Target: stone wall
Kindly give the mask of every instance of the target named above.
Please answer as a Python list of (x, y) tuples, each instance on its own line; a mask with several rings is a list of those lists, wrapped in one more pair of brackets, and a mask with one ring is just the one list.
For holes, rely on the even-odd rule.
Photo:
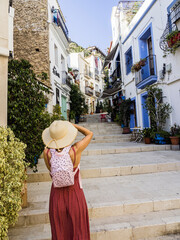
[(48, 80), (43, 81), (43, 83), (50, 87), (49, 72), (49, 65), (50, 67), (49, 58), (49, 37), (48, 14), (48, 5), (47, 0), (16, 0), (12, 2), (15, 9), (14, 26), (14, 55), (15, 59), (25, 59), (29, 61), (33, 65), (34, 71), (38, 74), (44, 72), (48, 74)]

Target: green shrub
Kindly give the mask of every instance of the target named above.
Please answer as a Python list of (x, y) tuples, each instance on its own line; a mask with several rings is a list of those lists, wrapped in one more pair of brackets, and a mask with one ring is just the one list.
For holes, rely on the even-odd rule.
[(37, 160), (42, 152), (44, 147), (41, 136), (43, 130), (51, 124), (51, 118), (48, 113), (45, 112), (45, 104), (47, 101), (45, 94), (49, 91), (38, 81), (34, 72), (33, 72), (31, 64), (25, 60), (17, 61), (19, 60), (12, 60), (9, 62), (8, 77), (8, 125), (13, 131), (16, 137), (17, 137), (23, 142), (27, 145), (26, 152), (25, 150), (26, 156), (25, 160), (31, 164), (31, 167), (36, 165)]
[(88, 113), (88, 107), (86, 103), (85, 102), (85, 97), (82, 93), (77, 85), (73, 84), (71, 84), (70, 99), (70, 119), (74, 119), (76, 116), (79, 117), (80, 117), (81, 114), (85, 114)]
[(6, 128), (0, 127), (0, 239), (8, 239), (7, 235), (8, 229), (10, 225), (14, 225), (17, 220), (18, 216), (18, 212), (21, 208), (22, 202), (21, 198), (21, 194), (24, 182), (26, 178), (25, 169), (28, 165), (23, 160), (25, 157), (25, 151), (26, 145), (16, 138), (14, 134), (10, 128)]

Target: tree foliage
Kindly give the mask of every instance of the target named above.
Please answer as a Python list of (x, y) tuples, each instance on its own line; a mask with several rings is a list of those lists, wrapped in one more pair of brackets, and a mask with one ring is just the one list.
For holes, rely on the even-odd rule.
[(165, 124), (167, 119), (168, 119), (171, 112), (172, 112), (172, 108), (169, 103), (167, 103), (163, 102), (162, 90), (160, 88), (153, 86), (148, 86), (146, 89), (148, 93), (148, 94), (145, 105), (146, 110), (147, 110), (150, 117), (151, 122), (151, 126), (155, 129), (159, 131), (162, 130)]
[(132, 104), (130, 97), (129, 99), (123, 100), (121, 104), (120, 103), (119, 112), (119, 119), (121, 125), (122, 123), (125, 127), (129, 127), (130, 118), (131, 108), (130, 110), (131, 102)]
[(48, 113), (45, 110), (45, 104), (47, 100), (44, 93), (48, 93), (47, 87), (45, 87), (38, 81), (36, 76), (32, 69), (31, 65), (28, 61), (24, 60), (19, 61), (17, 60), (12, 60), (9, 62), (8, 81), (8, 126), (10, 126), (16, 136), (27, 145), (26, 152), (25, 150), (26, 156), (25, 160), (31, 164), (31, 167), (36, 165), (38, 159), (43, 150), (44, 146), (41, 136), (44, 129), (48, 127), (53, 120), (60, 118), (60, 116), (55, 115), (55, 119)]
[(85, 114), (88, 113), (88, 107), (86, 103), (85, 102), (85, 98), (84, 96), (77, 85), (73, 84), (71, 85), (70, 98), (70, 119), (74, 119), (76, 117), (74, 116), (80, 117), (81, 114)]
[(9, 226), (14, 224), (17, 220), (18, 216), (18, 211), (21, 209), (22, 201), (21, 195), (23, 187), (23, 184), (26, 178), (25, 169), (27, 165), (23, 160), (25, 157), (25, 152), (26, 145), (16, 138), (14, 134), (10, 128), (6, 128), (0, 127), (0, 239), (4, 240), (8, 239), (7, 234)]

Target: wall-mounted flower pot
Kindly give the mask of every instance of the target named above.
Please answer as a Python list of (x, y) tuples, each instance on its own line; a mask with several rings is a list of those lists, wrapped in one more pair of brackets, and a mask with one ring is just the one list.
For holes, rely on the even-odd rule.
[(178, 32), (178, 33), (170, 38), (167, 42), (169, 48), (173, 48), (171, 47), (178, 41), (180, 41), (180, 32)]
[(179, 137), (177, 136), (171, 136), (170, 138), (172, 146), (173, 145), (179, 145)]
[(150, 144), (151, 142), (151, 141), (150, 137), (144, 137), (144, 140), (145, 144)]

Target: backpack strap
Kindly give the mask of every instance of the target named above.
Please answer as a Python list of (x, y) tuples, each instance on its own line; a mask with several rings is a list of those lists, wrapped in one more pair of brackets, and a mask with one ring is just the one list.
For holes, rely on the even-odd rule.
[[(79, 183), (81, 190), (82, 188), (82, 184), (81, 175), (79, 171)], [(74, 148), (72, 145), (72, 148), (74, 152), (74, 161), (73, 166), (76, 160), (76, 153)], [(74, 172), (74, 176), (76, 174), (79, 169), (80, 171), (80, 164), (79, 164)]]
[(47, 158), (49, 166), (51, 166), (50, 161), (48, 154), (50, 150), (51, 149), (48, 149), (47, 154)]
[(74, 166), (76, 159), (76, 153), (74, 147), (72, 146), (73, 151), (74, 153), (74, 157), (73, 166)]

